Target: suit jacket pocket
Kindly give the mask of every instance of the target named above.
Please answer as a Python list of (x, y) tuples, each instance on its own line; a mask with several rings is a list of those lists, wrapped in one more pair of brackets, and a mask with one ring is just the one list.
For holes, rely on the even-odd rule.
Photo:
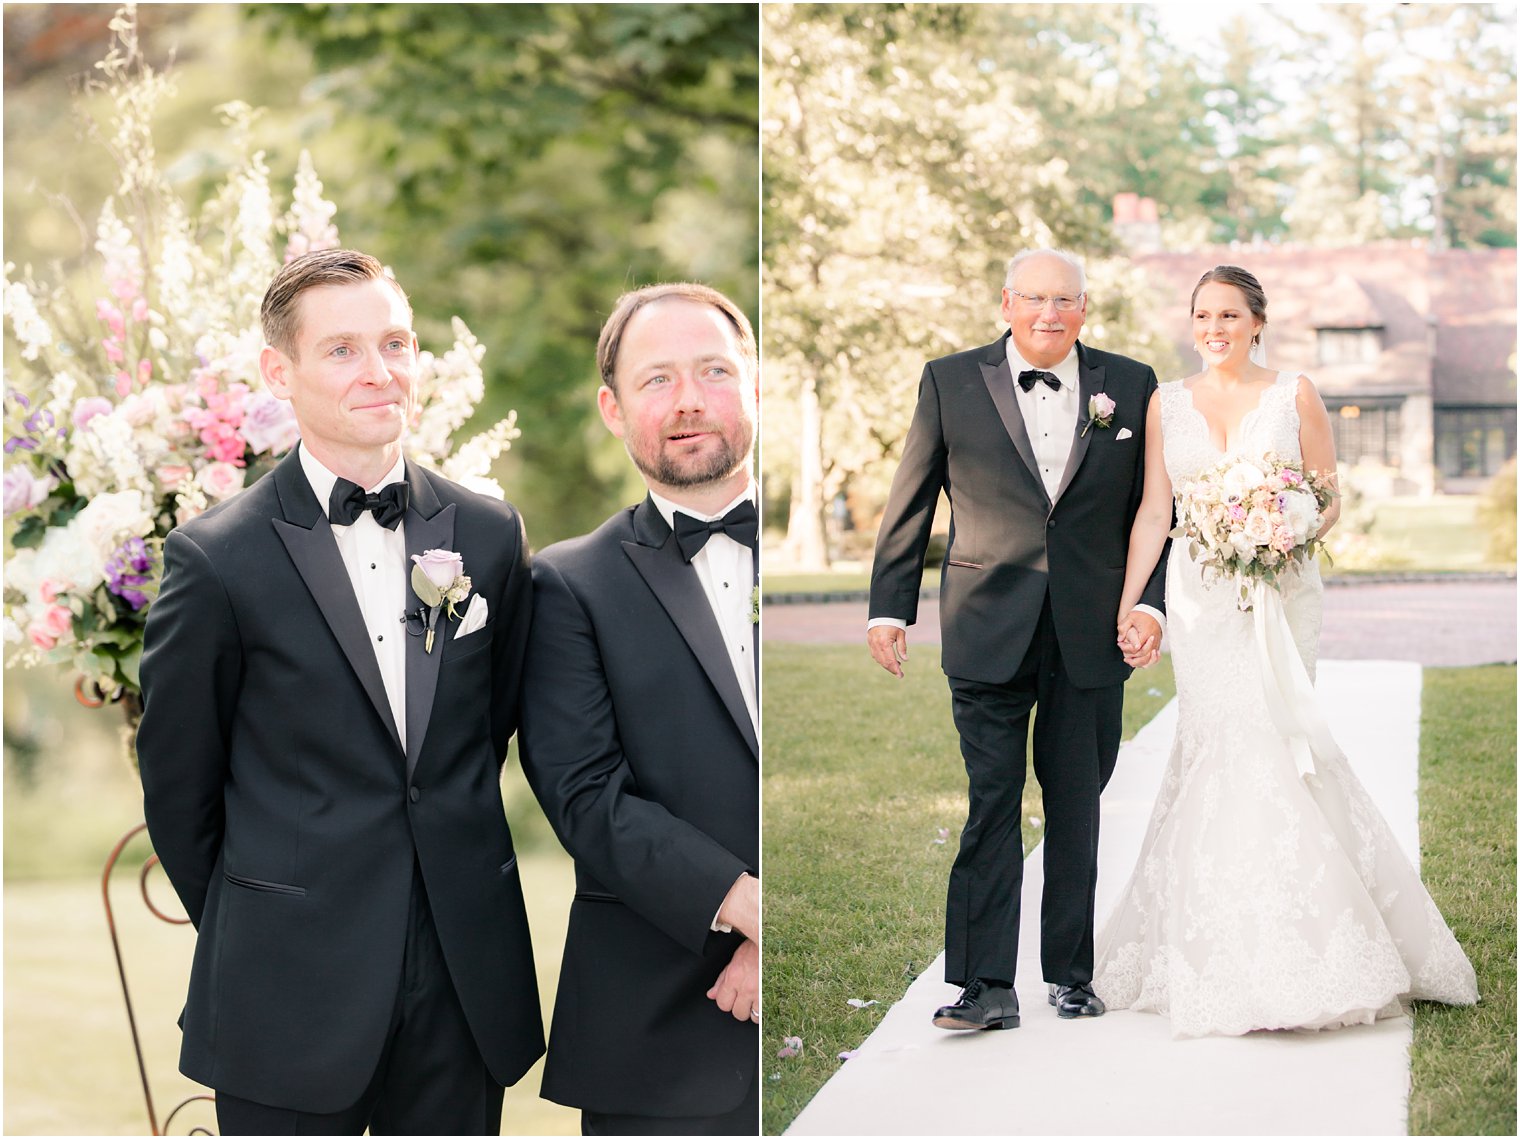
[(307, 893), (306, 888), (295, 885), (271, 882), (237, 875), (230, 872), (224, 871), (224, 877), (231, 884), (255, 891), (298, 897), (305, 897)]
[(577, 891), (574, 895), (574, 900), (579, 901), (611, 903), (620, 903), (620, 899), (611, 893), (599, 891)]
[(495, 622), (491, 621), (463, 638), (455, 638), (451, 631), (448, 643), (451, 650), (444, 657), (440, 665), (448, 665), (479, 652), (483, 652), (491, 644)]
[(952, 559), (947, 559), (946, 565), (952, 567), (975, 569), (979, 570), (985, 568), (985, 564), (966, 560)]

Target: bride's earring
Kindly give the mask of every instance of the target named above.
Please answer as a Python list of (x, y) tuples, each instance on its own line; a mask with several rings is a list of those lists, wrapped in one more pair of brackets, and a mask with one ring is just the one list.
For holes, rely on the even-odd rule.
[(1266, 360), (1266, 353), (1263, 341), (1264, 330), (1253, 337), (1249, 355), (1250, 360), (1260, 366), (1265, 366)]

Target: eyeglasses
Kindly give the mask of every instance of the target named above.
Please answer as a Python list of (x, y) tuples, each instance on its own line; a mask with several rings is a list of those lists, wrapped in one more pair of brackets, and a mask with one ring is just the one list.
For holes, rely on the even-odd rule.
[(1006, 290), (1011, 295), (1019, 298), (1023, 307), (1035, 310), (1042, 310), (1051, 302), (1058, 311), (1067, 312), (1075, 310), (1086, 293), (1074, 296), (1062, 295), (1049, 296), (1037, 294), (1033, 295), (1025, 294), (1010, 288)]

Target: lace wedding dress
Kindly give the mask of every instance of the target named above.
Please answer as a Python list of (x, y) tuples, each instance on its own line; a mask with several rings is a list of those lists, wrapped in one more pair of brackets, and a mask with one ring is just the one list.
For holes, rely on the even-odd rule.
[[(1177, 734), (1134, 874), (1098, 940), (1095, 990), (1111, 1009), (1152, 1010), (1169, 1016), (1174, 1035), (1239, 1034), (1258, 1029), (1335, 1027), (1398, 1013), (1400, 996), (1468, 1005), (1478, 999), (1473, 969), (1369, 796), (1338, 751), (1313, 757), (1318, 779), (1301, 779), (1286, 738), (1275, 728), (1264, 699), (1251, 613), (1240, 611), (1232, 582), (1209, 582), (1182, 542), (1173, 542), (1167, 572), (1167, 620), (1179, 707)], [(1222, 459), (1181, 381), (1160, 386), (1166, 467), (1175, 487)], [(1268, 451), (1300, 461), (1296, 374), (1283, 372), (1242, 422), (1232, 454), (1258, 457)], [(1311, 677), (1317, 661), (1322, 589), (1317, 564), (1284, 578), (1281, 593), (1292, 637)]]

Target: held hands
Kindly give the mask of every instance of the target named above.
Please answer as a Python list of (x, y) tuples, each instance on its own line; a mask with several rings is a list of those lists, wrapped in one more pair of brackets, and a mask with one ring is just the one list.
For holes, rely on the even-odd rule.
[(1132, 609), (1120, 617), (1117, 626), (1117, 640), (1126, 664), (1134, 668), (1144, 668), (1154, 664), (1160, 657), (1161, 628), (1155, 618), (1148, 613)]
[(739, 946), (706, 995), (715, 1002), (719, 1009), (730, 1014), (737, 1020), (759, 1020), (759, 949), (754, 941), (746, 939)]
[(867, 633), (868, 645), (873, 659), (882, 667), (900, 679), (904, 678), (903, 665), (909, 657), (905, 630), (891, 625), (878, 625), (869, 628)]

